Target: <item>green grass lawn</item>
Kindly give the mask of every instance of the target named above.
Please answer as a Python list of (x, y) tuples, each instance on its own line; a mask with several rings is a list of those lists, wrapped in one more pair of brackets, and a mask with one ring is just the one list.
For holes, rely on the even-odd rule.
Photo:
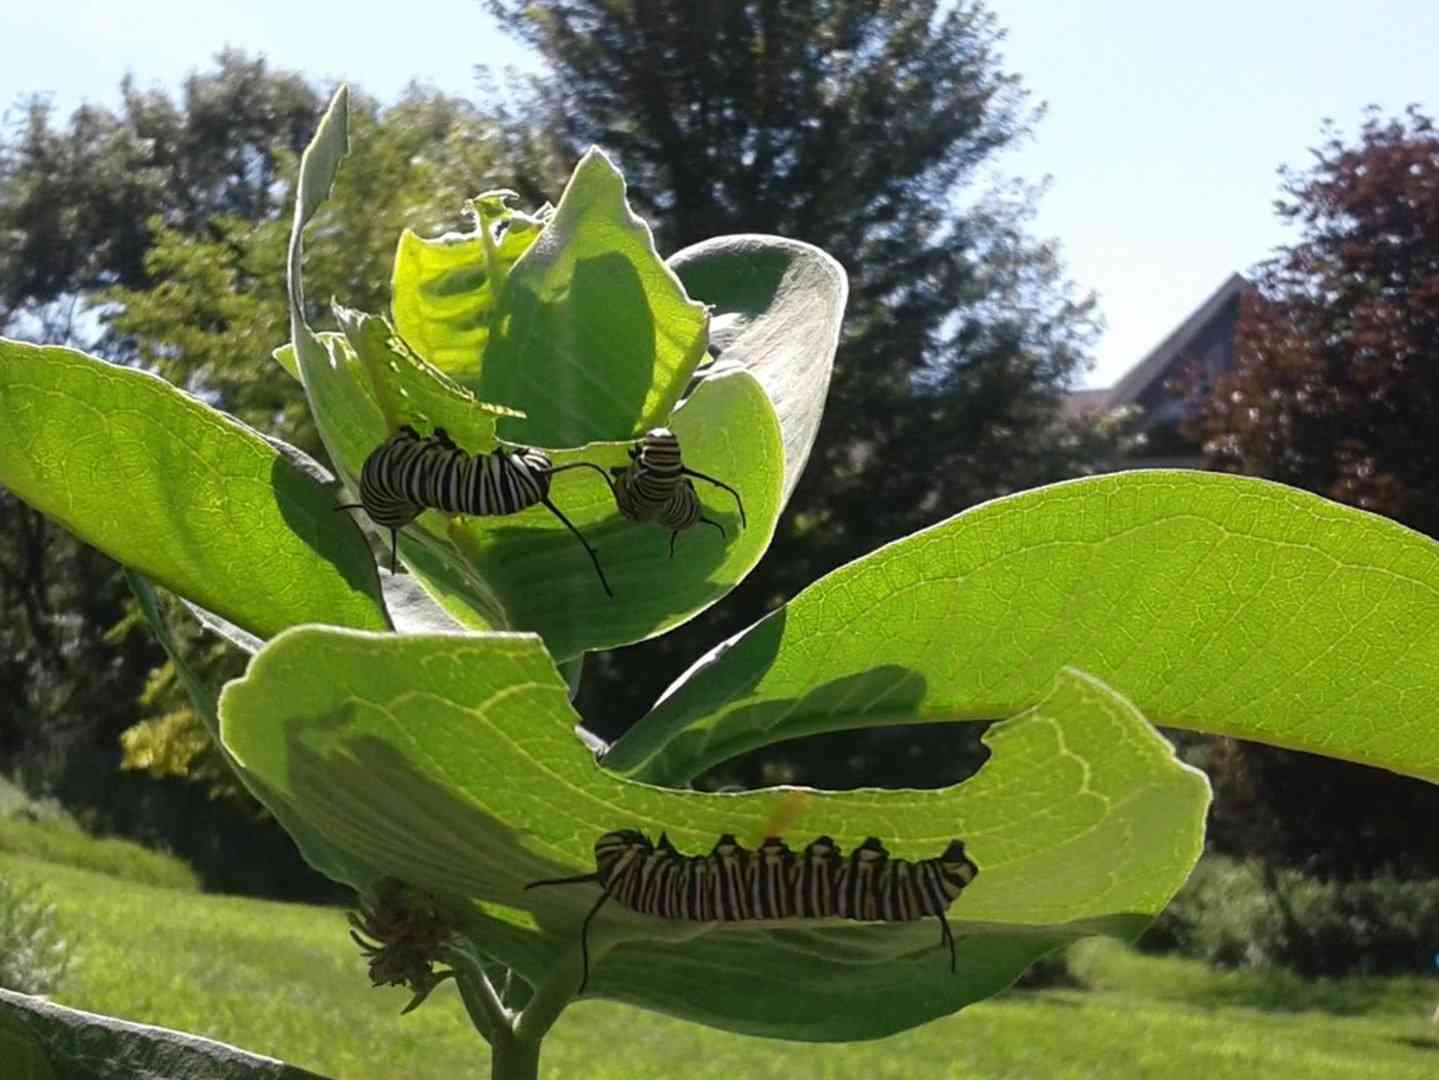
[(199, 876), (181, 859), (121, 838), (98, 838), (90, 834), (68, 813), (54, 801), (33, 799), (11, 781), (0, 776), (0, 855), (28, 856), (48, 862), (80, 867), (118, 878), (175, 889), (199, 890)]
[[(1015, 992), (911, 1032), (870, 1043), (809, 1045), (739, 1037), (601, 1001), (576, 1005), (565, 1014), (546, 1043), (541, 1074), (556, 1077), (637, 1078), (851, 1077), (864, 1078), (962, 1077), (971, 1080), (1134, 1077), (1252, 1080), (1253, 1076), (1431, 1078), (1439, 1074), (1439, 1028), (1428, 1021), (1439, 998), (1439, 979), (1369, 979), (1308, 983), (1278, 972), (1216, 973), (1190, 961), (1142, 956), (1111, 943), (1096, 941), (1079, 946), (1073, 963), (1091, 989)], [(63, 1004), (207, 1035), (341, 1079), (488, 1076), (487, 1052), (447, 986), (409, 1017), (398, 1015), (408, 996), (401, 990), (371, 990), (340, 911), (175, 891), (0, 852), (0, 876), (42, 879), (78, 949), (76, 968), (55, 999)]]
[(83, 868), (107, 876), (175, 890), (199, 891), (199, 877), (180, 859), (120, 838), (95, 838), (67, 817), (59, 816), (32, 820), (0, 816), (0, 854), (29, 857), (46, 862)]

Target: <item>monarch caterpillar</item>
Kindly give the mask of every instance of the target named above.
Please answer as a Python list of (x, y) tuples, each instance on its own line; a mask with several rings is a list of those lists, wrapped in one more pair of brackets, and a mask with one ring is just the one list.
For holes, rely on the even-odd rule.
[(544, 505), (575, 535), (590, 556), (607, 596), (613, 595), (595, 551), (569, 519), (548, 498), (553, 475), (580, 466), (594, 469), (609, 482), (602, 468), (586, 461), (555, 468), (547, 453), (530, 447), (510, 451), (501, 445), (489, 453), (469, 454), (454, 443), (443, 428), (436, 428), (430, 437), (422, 437), (407, 424), (368, 455), (361, 469), (360, 503), (344, 505), (336, 510), (363, 509), (376, 524), (390, 530), (392, 538), (392, 573), (397, 567), (397, 531), (410, 523), (425, 509), (480, 516), (499, 516), (517, 513), (537, 504)]
[(583, 993), (589, 974), (587, 937), (590, 923), (602, 905), (611, 898), (632, 911), (667, 919), (709, 922), (837, 917), (861, 921), (909, 922), (931, 914), (939, 918), (942, 944), (949, 947), (952, 973), (957, 970), (956, 945), (946, 917), (947, 907), (979, 873), (960, 840), (953, 840), (939, 857), (914, 862), (890, 857), (878, 838), (868, 838), (847, 857), (828, 835), (817, 838), (797, 855), (778, 837), (767, 837), (756, 851), (746, 850), (729, 834), (722, 835), (709, 856), (687, 856), (677, 851), (663, 833), (657, 846), (638, 830), (626, 829), (605, 833), (595, 842), (595, 873), (533, 882), (524, 888), (594, 882), (604, 889), (582, 923), (581, 946), (584, 973), (578, 992)]
[(628, 451), (633, 465), (611, 467), (618, 510), (626, 517), (635, 521), (653, 521), (671, 531), (670, 553), (673, 557), (675, 541), (679, 533), (699, 523), (711, 524), (724, 535), (724, 528), (716, 522), (703, 516), (702, 507), (690, 476), (701, 479), (729, 491), (736, 499), (742, 528), (746, 523), (741, 497), (735, 489), (719, 480), (684, 466), (677, 436), (666, 427), (651, 430)]

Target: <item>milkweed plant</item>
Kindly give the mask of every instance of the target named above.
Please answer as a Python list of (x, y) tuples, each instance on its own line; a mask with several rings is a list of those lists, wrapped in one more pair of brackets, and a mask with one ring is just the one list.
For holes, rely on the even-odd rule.
[[(581, 159), (557, 205), (527, 214), (503, 191), (473, 199), (471, 232), (399, 239), (389, 317), (333, 306), (335, 330), (312, 330), (302, 299), (303, 238), (347, 153), (347, 94), (340, 90), (303, 158), (288, 262), (292, 341), (274, 353), (306, 396), (337, 476), (157, 378), (63, 348), (0, 342), (0, 483), (122, 564), (159, 638), (174, 652), (156, 584), (254, 655), (216, 700), (191, 679), (198, 707), (239, 778), (290, 832), (309, 863), (359, 895), (351, 929), (374, 982), (402, 986), (409, 1008), (452, 980), (499, 1077), (537, 1076), (541, 1040), (578, 991), (753, 1036), (822, 1042), (874, 1039), (950, 1014), (1006, 988), (1036, 959), (1086, 934), (1133, 940), (1184, 883), (1201, 851), (1209, 788), (1150, 723), (1306, 749), (1439, 780), (1439, 544), (1389, 521), (1260, 479), (1171, 470), (1118, 472), (1027, 491), (973, 508), (837, 569), (702, 658), (611, 746), (583, 734), (570, 699), (585, 653), (648, 640), (720, 601), (762, 558), (815, 440), (840, 328), (848, 280), (832, 258), (807, 244), (765, 235), (721, 236), (661, 260), (613, 165), (597, 150)], [(947, 911), (948, 948), (933, 918), (665, 918), (642, 902), (602, 904), (601, 882), (526, 890), (530, 883), (595, 874), (596, 840), (624, 829), (699, 856), (727, 834), (752, 847), (783, 831), (797, 852), (818, 836), (848, 853), (875, 836), (897, 862), (934, 860), (958, 839), (977, 873)], [(541, 505), (506, 516), (416, 511), (396, 537), (402, 572), (389, 572), (390, 533), (357, 509), (365, 460), (403, 426), (445, 435), (472, 456), (506, 446), (543, 448), (557, 469), (582, 460), (610, 473), (651, 428), (673, 430), (687, 466), (733, 485), (736, 501), (700, 494), (723, 533), (694, 529), (669, 558), (667, 530), (618, 513), (611, 485), (587, 468), (556, 472), (548, 496), (596, 551), (613, 598), (570, 529)], [(970, 780), (942, 790), (700, 792), (688, 782), (732, 756), (802, 735), (886, 725), (990, 721), (987, 762)], [(54, 1065), (69, 1043), (48, 1037), (44, 1010), (7, 999), (0, 1040)], [(193, 1057), (187, 1075), (232, 1075), (242, 1052), (160, 1033)], [(108, 1036), (126, 1044), (159, 1039), (154, 1029), (117, 1028)]]

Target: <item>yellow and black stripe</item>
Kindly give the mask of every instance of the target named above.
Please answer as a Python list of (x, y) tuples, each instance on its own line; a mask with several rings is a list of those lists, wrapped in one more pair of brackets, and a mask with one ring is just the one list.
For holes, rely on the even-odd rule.
[(679, 533), (699, 523), (713, 525), (724, 537), (724, 528), (718, 523), (703, 516), (703, 508), (690, 477), (701, 479), (729, 491), (736, 500), (742, 528), (746, 522), (741, 498), (736, 490), (723, 482), (684, 466), (677, 436), (666, 427), (651, 430), (628, 451), (633, 465), (611, 468), (616, 501), (620, 512), (630, 520), (655, 523), (671, 532), (670, 552), (673, 556), (675, 540)]
[(549, 498), (552, 476), (569, 468), (586, 467), (594, 469), (609, 482), (601, 467), (585, 461), (555, 468), (549, 455), (540, 449), (498, 447), (489, 453), (470, 454), (458, 447), (441, 427), (425, 438), (407, 424), (368, 455), (361, 469), (360, 502), (336, 509), (363, 509), (376, 524), (392, 532), (392, 573), (397, 567), (397, 533), (426, 509), (476, 516), (501, 516), (517, 513), (536, 505), (545, 505), (576, 536), (589, 554), (606, 594), (613, 596), (596, 553), (580, 532)]
[(603, 834), (595, 844), (596, 871), (592, 874), (534, 882), (526, 887), (594, 882), (604, 890), (584, 920), (580, 935), (585, 974), (578, 991), (582, 993), (589, 977), (587, 933), (595, 913), (611, 898), (630, 910), (660, 918), (704, 922), (837, 917), (860, 921), (910, 922), (931, 915), (940, 919), (941, 944), (949, 947), (952, 972), (958, 967), (955, 943), (945, 914), (950, 904), (979, 873), (960, 840), (953, 840), (939, 857), (915, 862), (891, 857), (877, 838), (868, 838), (846, 858), (831, 838), (822, 835), (796, 855), (781, 839), (772, 836), (751, 852), (726, 833), (707, 856), (688, 856), (678, 852), (663, 834), (655, 845), (640, 831), (625, 829)]

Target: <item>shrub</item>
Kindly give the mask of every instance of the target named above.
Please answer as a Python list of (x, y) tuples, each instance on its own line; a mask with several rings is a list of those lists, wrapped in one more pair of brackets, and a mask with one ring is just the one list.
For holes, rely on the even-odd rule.
[[(176, 856), (144, 847), (131, 841), (113, 837), (99, 838), (88, 833), (55, 802), (27, 799), (22, 800), (6, 799), (7, 812), (0, 812), (0, 853), (8, 853), (76, 867), (143, 884), (192, 891), (200, 889), (199, 878), (191, 868)], [(9, 792), (17, 790), (7, 785)]]
[(1224, 967), (1276, 965), (1306, 976), (1427, 972), (1439, 947), (1439, 880), (1401, 881), (1389, 876), (1350, 882), (1323, 882), (1295, 870), (1265, 871), (1259, 863), (1209, 856), (1202, 860), (1186, 885), (1141, 940), (1141, 947), (1150, 951), (1176, 951)]
[(45, 901), (40, 884), (19, 882), (0, 878), (0, 987), (28, 994), (52, 993), (65, 978), (72, 961), (71, 943), (59, 934), (53, 905)]
[(0, 775), (0, 816), (7, 816), (24, 807), (29, 800), (25, 792), (14, 783)]
[(1439, 880), (1401, 881), (1389, 876), (1344, 883), (1315, 882), (1294, 871), (1279, 874), (1276, 902), (1282, 916), (1280, 933), (1270, 949), (1275, 961), (1307, 976), (1359, 973), (1380, 974), (1429, 971), (1439, 945)]
[(1271, 895), (1265, 890), (1261, 868), (1255, 863), (1238, 861), (1218, 856), (1205, 856), (1196, 867), (1189, 880), (1138, 943), (1143, 950), (1159, 952), (1172, 951), (1201, 959), (1218, 967), (1261, 966), (1273, 961), (1265, 946), (1277, 937), (1278, 912)]
[(1015, 983), (1013, 988), (1017, 990), (1030, 990), (1060, 988), (1085, 988), (1087, 983), (1069, 962), (1069, 948), (1060, 948), (1042, 957), (1028, 968)]

